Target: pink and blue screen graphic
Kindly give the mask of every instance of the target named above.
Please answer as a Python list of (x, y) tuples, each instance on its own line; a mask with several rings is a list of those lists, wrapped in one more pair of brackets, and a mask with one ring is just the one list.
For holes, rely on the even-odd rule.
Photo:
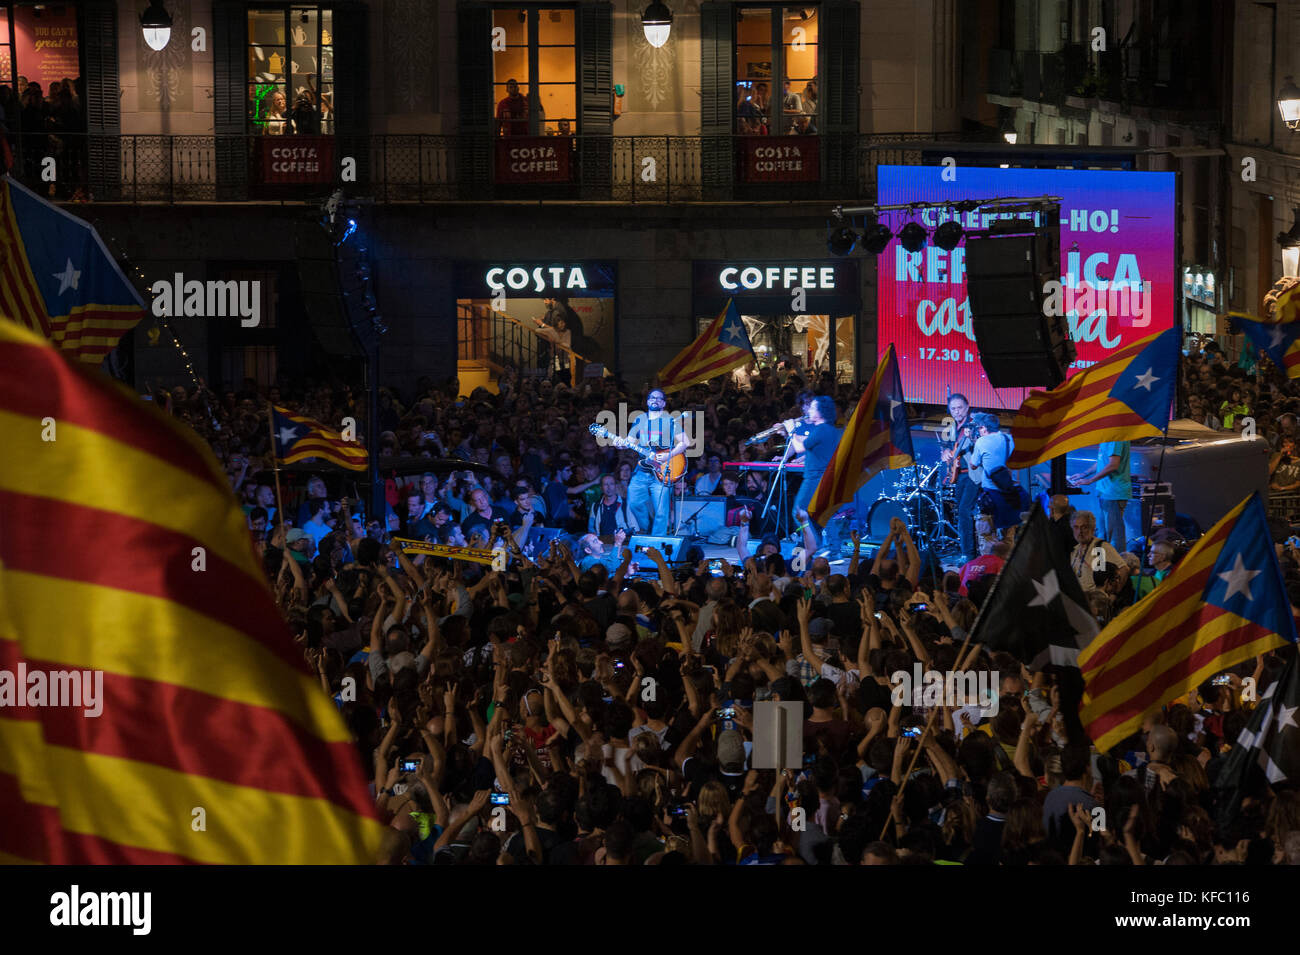
[[(1176, 186), (1175, 173), (1045, 169), (879, 165), (877, 203), (881, 205), (937, 203), (940, 207), (880, 213), (895, 234), (878, 259), (878, 353), (895, 344), (906, 401), (945, 404), (948, 393), (961, 392), (977, 407), (1015, 410), (1029, 389), (991, 388), (979, 360), (966, 290), (965, 241), (949, 253), (932, 244), (933, 228), (953, 217), (966, 229), (987, 228), (996, 210), (955, 211), (942, 206), (951, 201), (1060, 196), (1060, 312), (1065, 313), (1078, 355), (1070, 374), (1097, 363), (1125, 344), (1174, 326), (1176, 306)], [(909, 220), (919, 222), (931, 237), (920, 253), (907, 253), (896, 235)]]

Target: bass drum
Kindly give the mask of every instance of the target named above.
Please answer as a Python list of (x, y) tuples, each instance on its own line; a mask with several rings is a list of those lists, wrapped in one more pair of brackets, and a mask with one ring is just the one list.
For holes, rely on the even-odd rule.
[(872, 505), (867, 516), (867, 540), (876, 543), (883, 542), (890, 532), (890, 521), (896, 517), (902, 520), (914, 537), (923, 532), (930, 537), (937, 533), (940, 517), (938, 509), (932, 498), (923, 494), (917, 494), (909, 499), (880, 498)]

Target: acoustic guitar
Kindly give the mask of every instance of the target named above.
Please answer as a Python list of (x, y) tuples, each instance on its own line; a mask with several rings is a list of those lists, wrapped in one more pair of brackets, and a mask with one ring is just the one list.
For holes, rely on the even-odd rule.
[(680, 452), (673, 455), (665, 462), (658, 461), (655, 456), (659, 453), (653, 448), (612, 434), (602, 425), (594, 424), (589, 426), (589, 431), (596, 437), (608, 440), (615, 445), (635, 451), (650, 467), (659, 481), (663, 484), (671, 486), (686, 470), (685, 452)]

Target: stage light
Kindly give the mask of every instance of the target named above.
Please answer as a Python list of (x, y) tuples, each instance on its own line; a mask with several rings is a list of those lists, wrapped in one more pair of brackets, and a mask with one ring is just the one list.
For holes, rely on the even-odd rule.
[(357, 228), (356, 220), (352, 219), (348, 219), (346, 228), (339, 239), (335, 243), (336, 246), (340, 246), (350, 238)]
[(827, 242), (828, 251), (834, 256), (846, 256), (851, 254), (856, 247), (860, 236), (852, 229), (846, 226), (841, 227), (830, 231)]
[(862, 248), (868, 253), (878, 255), (882, 253), (893, 236), (889, 226), (876, 221), (864, 228), (861, 244)]
[(933, 237), (934, 244), (942, 250), (950, 252), (958, 246), (964, 234), (962, 227), (956, 221), (950, 220), (941, 224), (936, 230)]
[(910, 253), (917, 253), (923, 250), (927, 241), (926, 230), (920, 225), (912, 221), (904, 226), (898, 235), (903, 248)]

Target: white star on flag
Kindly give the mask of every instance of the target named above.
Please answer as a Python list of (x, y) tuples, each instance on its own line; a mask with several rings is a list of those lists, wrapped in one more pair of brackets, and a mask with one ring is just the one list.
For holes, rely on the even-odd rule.
[(1216, 575), (1228, 584), (1228, 588), (1223, 600), (1229, 600), (1237, 593), (1244, 593), (1248, 601), (1253, 599), (1250, 589), (1250, 581), (1263, 572), (1258, 570), (1251, 570), (1245, 567), (1242, 555), (1238, 552), (1233, 568), (1229, 571)]
[(63, 295), (70, 286), (74, 291), (78, 289), (80, 271), (74, 269), (73, 265), (69, 257), (66, 263), (65, 270), (61, 273), (53, 273), (53, 277), (58, 278), (60, 283), (58, 294)]
[(1277, 347), (1283, 344), (1284, 336), (1282, 327), (1279, 325), (1274, 327), (1270, 336), (1269, 343), (1269, 347)]
[(890, 418), (892, 419), (895, 415), (896, 410), (901, 406), (902, 402), (891, 399), (890, 402)]
[(1288, 726), (1295, 728), (1300, 728), (1295, 721), (1295, 714), (1300, 707), (1287, 707), (1279, 705), (1276, 716), (1277, 725), (1279, 732)]
[(739, 325), (735, 323), (731, 323), (725, 333), (724, 337), (728, 338), (734, 343), (738, 345), (743, 341), (743, 334)]
[(279, 431), (279, 440), (282, 445), (286, 445), (295, 439), (297, 435), (296, 428), (282, 427)]
[(1149, 367), (1143, 375), (1138, 377), (1136, 384), (1137, 387), (1141, 387), (1150, 392), (1153, 384), (1157, 381), (1161, 380), (1160, 378), (1152, 375), (1153, 367)]
[(1031, 580), (1037, 592), (1037, 596), (1033, 600), (1029, 601), (1028, 606), (1047, 606), (1061, 593), (1055, 570), (1049, 570), (1042, 581)]

